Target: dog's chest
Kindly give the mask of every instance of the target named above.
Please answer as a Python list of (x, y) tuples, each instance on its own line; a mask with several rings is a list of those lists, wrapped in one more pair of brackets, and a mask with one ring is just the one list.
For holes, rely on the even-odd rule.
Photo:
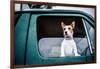
[(76, 45), (74, 41), (75, 40), (63, 40), (62, 44), (61, 45), (64, 49), (64, 53), (68, 55), (73, 55), (74, 53), (73, 52), (74, 48)]
[(62, 45), (67, 46), (68, 45), (72, 46), (75, 45), (75, 41), (73, 40), (68, 40), (64, 39), (62, 42)]

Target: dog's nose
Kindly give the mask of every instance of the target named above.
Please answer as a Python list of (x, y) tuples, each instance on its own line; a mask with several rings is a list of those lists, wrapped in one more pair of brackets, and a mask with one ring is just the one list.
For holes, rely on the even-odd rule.
[(65, 33), (67, 36), (67, 31)]

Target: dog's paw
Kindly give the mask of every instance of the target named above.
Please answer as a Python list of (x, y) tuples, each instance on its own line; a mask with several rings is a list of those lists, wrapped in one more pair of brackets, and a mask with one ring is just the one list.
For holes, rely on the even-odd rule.
[(75, 54), (75, 56), (82, 56), (79, 54)]
[(60, 55), (60, 57), (65, 57), (65, 55)]

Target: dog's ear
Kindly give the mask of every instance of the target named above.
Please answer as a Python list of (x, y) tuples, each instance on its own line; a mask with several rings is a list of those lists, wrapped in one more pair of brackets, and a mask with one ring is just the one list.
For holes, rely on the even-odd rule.
[(72, 21), (71, 25), (74, 30), (75, 27), (75, 21)]
[(62, 20), (61, 24), (62, 28), (65, 26), (64, 22)]

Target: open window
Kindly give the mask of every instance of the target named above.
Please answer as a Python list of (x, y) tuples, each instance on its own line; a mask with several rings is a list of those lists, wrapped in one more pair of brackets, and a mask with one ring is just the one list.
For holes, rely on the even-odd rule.
[(87, 35), (86, 31), (84, 27), (83, 21), (81, 17), (69, 16), (40, 16), (39, 18), (38, 16), (37, 23), (37, 36), (38, 42), (39, 52), (41, 56), (46, 57), (60, 57), (61, 51), (61, 43), (63, 40), (64, 39), (63, 32), (61, 25), (61, 21), (62, 21), (67, 25), (68, 25), (73, 21), (75, 21), (75, 23), (74, 36), (73, 34), (74, 40), (75, 41), (78, 51), (78, 52), (81, 56), (85, 56), (90, 55), (90, 51), (88, 47), (89, 43), (87, 39)]

